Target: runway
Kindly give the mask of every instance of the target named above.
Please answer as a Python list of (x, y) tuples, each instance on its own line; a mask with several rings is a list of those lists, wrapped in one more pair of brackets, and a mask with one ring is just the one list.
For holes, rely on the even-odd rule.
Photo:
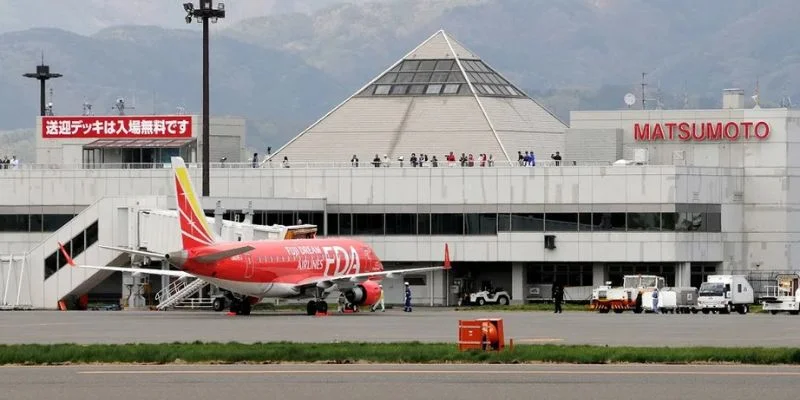
[(63, 367), (0, 367), (0, 386), (4, 388), (4, 398), (19, 400), (55, 398), (65, 400), (168, 398), (215, 399), (219, 398), (294, 400), (323, 397), (327, 400), (373, 398), (384, 400), (475, 399), (499, 398), (512, 399), (540, 398), (545, 399), (618, 399), (641, 395), (646, 397), (713, 400), (717, 399), (796, 398), (800, 367), (707, 366), (617, 365), (574, 365), (540, 364), (534, 365), (279, 365), (227, 366), (85, 366)]
[(727, 346), (800, 347), (800, 317), (787, 315), (752, 314), (708, 315), (599, 314), (586, 312), (566, 312), (562, 314), (543, 312), (489, 312), (418, 308), (412, 314), (396, 309), (373, 313), (334, 314), (324, 317), (311, 317), (298, 313), (275, 312), (254, 314), (250, 316), (231, 316), (211, 311), (190, 312), (178, 311), (35, 311), (7, 312), (0, 314), (0, 344), (29, 343), (151, 343), (205, 341), (247, 343), (277, 341), (318, 342), (351, 341), (378, 342), (407, 341), (436, 342), (457, 342), (458, 319), (503, 318), (506, 340), (512, 338), (518, 343), (586, 344), (621, 346)]

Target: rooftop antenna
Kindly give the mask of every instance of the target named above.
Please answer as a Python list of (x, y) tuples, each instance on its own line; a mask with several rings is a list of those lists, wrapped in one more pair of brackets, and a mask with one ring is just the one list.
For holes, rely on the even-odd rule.
[(623, 99), (628, 108), (629, 110), (634, 103), (635, 105), (636, 100), (635, 95), (631, 93), (627, 93), (624, 97), (624, 99)]
[(123, 98), (118, 98), (114, 105), (113, 104), (112, 109), (116, 108), (117, 109), (119, 114), (117, 115), (124, 116), (125, 114), (125, 110), (128, 109), (135, 109), (135, 107), (131, 106), (126, 106)]
[(788, 80), (783, 87), (783, 92), (784, 94), (780, 102), (780, 107), (790, 109), (792, 108), (792, 104), (791, 97), (786, 93), (788, 93), (787, 88), (788, 84)]
[(689, 97), (688, 92), (687, 83), (688, 82), (684, 81), (683, 92), (683, 109), (689, 109)]
[(46, 112), (45, 114), (49, 116), (53, 116), (53, 105), (54, 107), (53, 98), (53, 89), (52, 86), (49, 90), (50, 100), (47, 105), (46, 108)]
[(752, 96), (751, 97), (755, 103), (754, 107), (752, 108), (756, 109), (760, 109), (760, 96), (759, 83), (759, 79), (757, 78), (754, 91), (754, 95)]
[(93, 115), (92, 110), (92, 104), (88, 102), (89, 101), (85, 99), (83, 105), (83, 111), (82, 115), (86, 116), (90, 116)]
[(661, 83), (659, 79), (657, 86), (656, 97), (655, 102), (656, 100), (656, 109), (661, 110), (665, 109), (664, 108), (663, 99), (663, 94), (661, 90)]
[(641, 90), (642, 110), (646, 110), (646, 93), (645, 89), (647, 85), (645, 81), (646, 73), (642, 72)]

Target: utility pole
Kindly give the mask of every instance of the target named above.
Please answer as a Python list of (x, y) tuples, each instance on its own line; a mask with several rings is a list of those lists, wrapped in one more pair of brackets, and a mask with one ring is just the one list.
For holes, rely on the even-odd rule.
[(203, 151), (202, 196), (207, 197), (211, 194), (209, 189), (210, 183), (210, 127), (209, 123), (210, 115), (209, 86), (209, 19), (215, 24), (219, 18), (224, 18), (225, 14), (224, 3), (219, 3), (217, 9), (212, 9), (212, 0), (200, 0), (200, 9), (195, 9), (193, 3), (183, 3), (184, 9), (187, 13), (185, 20), (187, 24), (191, 23), (193, 18), (199, 23), (203, 23), (203, 120), (202, 135)]
[(645, 88), (647, 85), (645, 81), (646, 72), (642, 72), (641, 90), (642, 92), (641, 96), (642, 104), (642, 110), (646, 110), (646, 99), (645, 95), (646, 93)]

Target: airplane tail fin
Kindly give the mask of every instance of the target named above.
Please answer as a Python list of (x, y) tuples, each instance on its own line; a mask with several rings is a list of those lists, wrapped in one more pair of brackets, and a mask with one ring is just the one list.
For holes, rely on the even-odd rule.
[(448, 244), (446, 242), (445, 246), (444, 257), (444, 263), (443, 265), (445, 270), (447, 270), (451, 269), (451, 264), (449, 250)]
[(171, 157), (171, 162), (174, 173), (175, 187), (175, 191), (182, 244), (184, 249), (210, 245), (217, 241), (213, 232), (210, 228), (206, 219), (203, 209), (194, 189), (187, 169), (183, 159), (180, 157)]

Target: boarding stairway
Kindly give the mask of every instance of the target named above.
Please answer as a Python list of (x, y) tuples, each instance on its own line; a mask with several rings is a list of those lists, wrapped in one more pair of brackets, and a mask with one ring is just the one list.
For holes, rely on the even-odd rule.
[(136, 221), (131, 219), (136, 214), (135, 209), (139, 207), (159, 207), (164, 203), (155, 196), (136, 197), (104, 197), (87, 207), (65, 224), (27, 252), (23, 279), (20, 284), (6, 286), (3, 281), (3, 292), (9, 297), (28, 299), (25, 305), (37, 309), (54, 309), (66, 307), (71, 301), (84, 294), (109, 277), (113, 272), (90, 269), (69, 267), (59, 248), (59, 243), (63, 244), (70, 255), (78, 264), (124, 266), (130, 265), (131, 257), (125, 254), (100, 248), (99, 244), (115, 246), (125, 246), (129, 244), (128, 239), (134, 237), (130, 230)]
[[(190, 300), (199, 300), (197, 299), (187, 299), (205, 287), (209, 285), (207, 282), (196, 278), (182, 277), (175, 280), (156, 294), (155, 299), (158, 303), (157, 310), (164, 310), (171, 307), (179, 307), (188, 303), (194, 305), (198, 302)], [(211, 299), (201, 299), (203, 304), (197, 304), (196, 307), (198, 308), (211, 306)]]

